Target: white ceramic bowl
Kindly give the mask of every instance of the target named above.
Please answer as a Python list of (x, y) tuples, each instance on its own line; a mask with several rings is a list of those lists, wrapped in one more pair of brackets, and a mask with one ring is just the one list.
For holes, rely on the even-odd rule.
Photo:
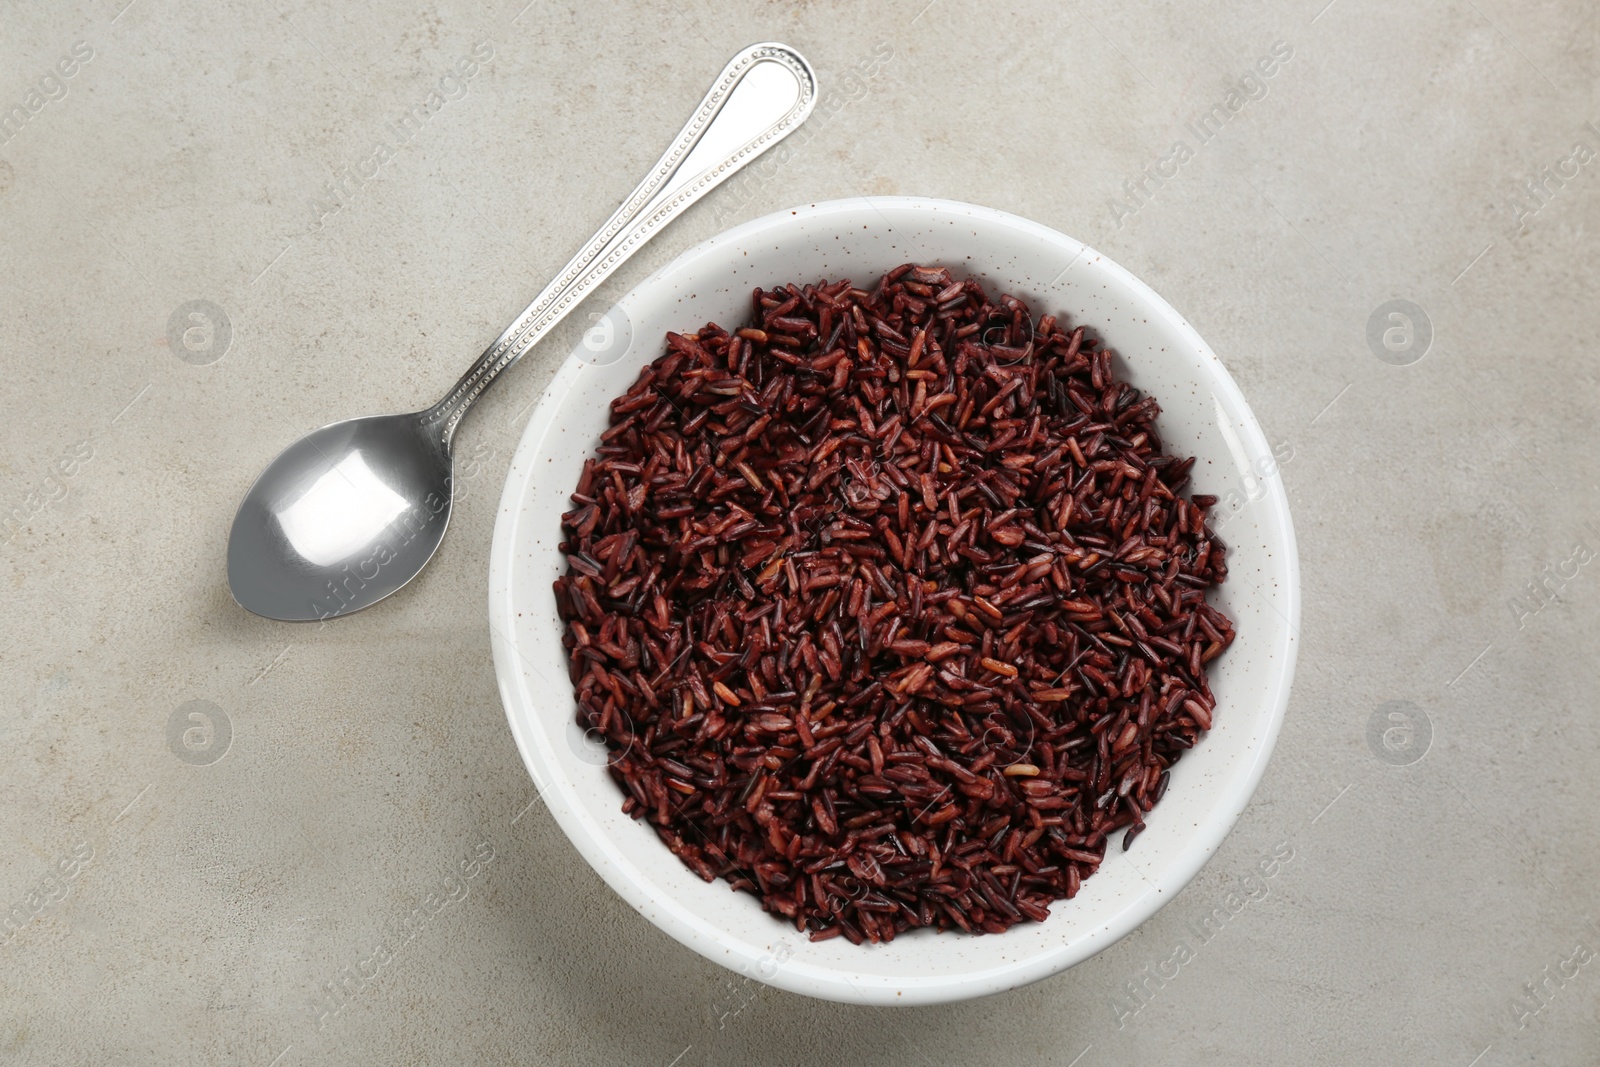
[[(1215, 851), (1251, 798), (1270, 754), (1288, 700), (1299, 619), (1298, 560), (1287, 502), (1267, 443), (1238, 389), (1215, 354), (1175, 310), (1130, 273), (1075, 240), (1033, 222), (987, 208), (940, 200), (877, 196), (830, 202), (780, 212), (737, 227), (689, 250), (628, 293), (605, 321), (621, 358), (596, 366), (595, 338), (576, 349), (551, 383), (524, 432), (503, 492), (491, 554), (489, 613), (499, 687), (516, 743), (549, 809), (583, 858), (632, 906), (682, 944), (737, 972), (790, 991), (840, 1001), (892, 1006), (955, 1001), (1007, 990), (1057, 973), (1114, 943), (1172, 899)], [(1225, 498), (1214, 515), (1230, 548), (1230, 577), (1213, 600), (1237, 622), (1237, 640), (1211, 668), (1217, 724), (1174, 768), (1167, 793), (1131, 852), (1116, 843), (1074, 900), (1055, 902), (1048, 922), (1018, 924), (1003, 934), (975, 936), (915, 930), (886, 945), (854, 945), (842, 937), (815, 944), (723, 882), (704, 883), (671, 854), (646, 824), (621, 814), (622, 794), (578, 729), (551, 583), (561, 571), (559, 517), (607, 418), (608, 405), (661, 350), (666, 330), (693, 331), (711, 320), (730, 327), (747, 315), (752, 287), (848, 277), (863, 285), (904, 261), (940, 264), (1028, 301), (1036, 314), (1055, 313), (1088, 326), (1118, 353), (1121, 372), (1163, 406), (1158, 426), (1168, 452), (1197, 455), (1192, 489)]]

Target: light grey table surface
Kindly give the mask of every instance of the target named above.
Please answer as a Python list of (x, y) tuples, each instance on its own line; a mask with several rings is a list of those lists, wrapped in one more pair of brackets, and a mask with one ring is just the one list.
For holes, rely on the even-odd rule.
[[(371, 3), (7, 3), (0, 40), (0, 420), (0, 908), (0, 1064), (947, 1064), (1593, 1064), (1600, 1060), (1600, 868), (1595, 666), (1600, 607), (1595, 284), (1600, 281), (1600, 27), (1593, 4), (1458, 0), (1429, 3), (928, 3)], [(457, 436), (463, 492), (442, 552), (419, 581), (379, 608), (319, 629), (269, 623), (236, 609), (223, 582), (225, 532), (244, 487), (279, 447), (322, 422), (433, 401), (632, 187), (736, 48), (764, 38), (793, 43), (815, 62), (826, 94), (802, 145), (691, 211), (608, 283), (594, 310), (693, 243), (731, 224), (798, 203), (878, 192), (936, 195), (1004, 208), (1088, 241), (1161, 291), (1219, 351), (1278, 451), (1299, 537), (1305, 603), (1298, 677), (1278, 747), (1255, 799), (1218, 855), (1172, 904), (1114, 948), (1054, 979), (976, 1003), (896, 1012), (817, 1002), (742, 980), (683, 949), (627, 907), (589, 870), (538, 803), (497, 700), (484, 610), (487, 560), (500, 485), (530, 406), (583, 328), (570, 321), (513, 371)], [(1293, 853), (1269, 881), (1243, 881), (1276, 846)], [(377, 963), (370, 947), (410, 920), (413, 937)], [(389, 125), (416, 107), (429, 116), (402, 144)], [(477, 47), (472, 77), (444, 77)]]

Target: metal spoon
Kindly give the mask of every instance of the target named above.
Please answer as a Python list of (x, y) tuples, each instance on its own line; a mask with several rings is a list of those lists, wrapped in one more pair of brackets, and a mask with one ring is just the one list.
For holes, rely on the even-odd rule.
[(444, 535), (452, 504), (452, 438), (459, 421), (486, 389), (634, 252), (687, 207), (798, 127), (810, 113), (817, 99), (816, 77), (805, 59), (788, 46), (768, 43), (750, 46), (732, 59), (673, 144), (607, 223), (436, 405), (413, 413), (353, 419), (323, 427), (287, 448), (259, 475), (236, 513), (228, 544), (228, 581), (235, 601), (257, 615), (288, 621), (324, 620), (368, 607), (404, 586), (428, 563)]

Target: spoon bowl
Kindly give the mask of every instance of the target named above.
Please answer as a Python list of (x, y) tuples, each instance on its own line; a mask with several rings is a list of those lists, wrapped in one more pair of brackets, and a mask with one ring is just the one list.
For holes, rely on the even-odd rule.
[(235, 598), (252, 612), (282, 621), (319, 621), (368, 607), (399, 589), (428, 563), (443, 538), (451, 510), (452, 460), (448, 446), (424, 412), (350, 419), (322, 427), (289, 446), (268, 465), (247, 493), (233, 525), (228, 546), (228, 579)]

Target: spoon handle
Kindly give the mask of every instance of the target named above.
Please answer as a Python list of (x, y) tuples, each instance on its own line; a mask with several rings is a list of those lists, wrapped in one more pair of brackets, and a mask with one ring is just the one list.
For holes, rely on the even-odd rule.
[[(447, 448), (461, 418), (487, 387), (648, 240), (693, 203), (797, 128), (810, 114), (818, 97), (815, 75), (802, 55), (783, 44), (767, 43), (747, 47), (730, 61), (679, 135), (641, 183), (594, 236), (472, 366), (445, 398), (423, 414)], [(748, 74), (766, 65), (767, 69), (740, 99), (740, 106), (724, 109)], [(795, 84), (770, 74), (785, 69)], [(796, 99), (785, 111), (777, 113), (791, 93)]]

